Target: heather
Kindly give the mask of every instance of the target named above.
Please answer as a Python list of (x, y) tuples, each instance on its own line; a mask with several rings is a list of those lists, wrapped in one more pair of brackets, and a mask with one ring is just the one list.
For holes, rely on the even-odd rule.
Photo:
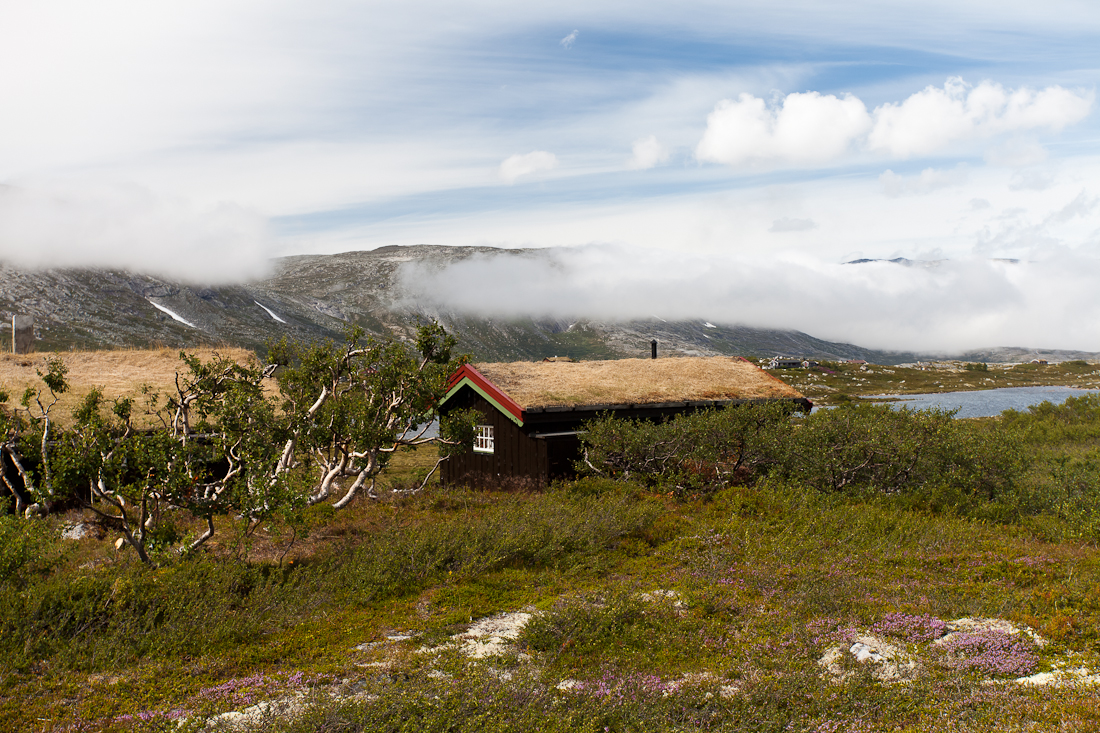
[[(362, 497), (340, 513), (322, 505), (252, 523), (238, 519), (199, 552), (183, 555), (153, 549), (153, 567), (112, 543), (118, 534), (94, 524), (82, 540), (63, 540), (59, 534), (85, 518), (77, 512), (33, 520), (0, 517), (0, 716), (6, 729), (94, 731), (239, 729), (273, 731), (570, 731), (574, 730), (903, 731), (1086, 730), (1099, 725), (1100, 557), (1095, 547), (1094, 487), (1100, 404), (1086, 398), (987, 421), (953, 423), (939, 415), (889, 414), (863, 408), (822, 418), (735, 418), (754, 430), (735, 469), (709, 470), (706, 460), (737, 461), (714, 440), (687, 441), (694, 457), (662, 473), (590, 476), (537, 492), (471, 491), (419, 483), (438, 456), (429, 446), (396, 454), (373, 499)], [(862, 472), (840, 443), (858, 439), (885, 467)], [(801, 474), (784, 464), (813, 443), (824, 453)], [(181, 537), (203, 528), (178, 509), (165, 518)], [(510, 629), (472, 638), (480, 620)], [(889, 461), (907, 461), (909, 481), (897, 479)], [(774, 436), (788, 429), (798, 443), (777, 449)], [(849, 472), (850, 482), (819, 480)]]

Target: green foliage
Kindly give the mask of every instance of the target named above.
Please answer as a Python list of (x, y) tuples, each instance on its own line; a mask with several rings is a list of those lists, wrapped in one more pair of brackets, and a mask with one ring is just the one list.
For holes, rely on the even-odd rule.
[[(456, 341), (435, 323), (418, 327), (415, 353), (403, 343), (364, 338), (359, 328), (349, 329), (344, 344), (328, 342), (309, 344), (291, 343), (285, 339), (271, 347), (269, 361), (282, 366), (277, 375), (282, 401), (281, 409), (293, 435), (279, 464), (280, 471), (293, 466), (297, 453), (307, 453), (317, 475), (310, 503), (328, 500), (339, 478), (351, 478), (350, 486), (333, 506), (344, 507), (364, 485), (372, 490), (377, 476), (385, 469), (396, 449), (432, 441), (422, 435), (434, 415), (449, 378), (466, 359), (452, 354)], [(465, 415), (444, 425), (444, 434), (451, 442), (472, 441), (472, 431), (463, 426), (472, 419)]]
[(967, 371), (987, 373), (989, 371), (987, 362), (969, 362), (964, 365), (964, 369)]
[[(100, 389), (92, 389), (73, 411), (74, 426), (59, 430), (49, 413), (67, 387), (65, 365), (59, 357), (50, 358), (39, 375), (53, 399), (44, 401), (41, 390), (29, 389), (22, 402), (28, 421), (3, 411), (0, 421), (12, 437), (0, 449), (13, 463), (28, 464), (16, 493), (17, 509), (31, 499), (51, 507), (81, 504), (121, 528), (126, 541), (144, 562), (151, 563), (149, 540), (163, 550), (178, 534), (173, 527), (159, 528), (168, 506), (183, 508), (206, 523), (206, 530), (183, 549), (192, 551), (214, 536), (216, 519), (232, 515), (247, 518), (246, 535), (267, 518), (280, 514), (287, 521), (305, 506), (327, 500), (339, 480), (350, 478), (350, 485), (335, 507), (343, 508), (365, 484), (370, 487), (398, 449), (435, 440), (423, 437), (448, 378), (464, 359), (452, 354), (456, 340), (435, 323), (418, 327), (415, 351), (396, 341), (362, 340), (362, 331), (352, 328), (343, 344), (279, 342), (271, 347), (272, 365), (242, 364), (216, 354), (208, 362), (186, 352), (179, 355), (186, 370), (177, 374), (175, 394), (164, 396), (146, 390), (143, 406), (128, 398), (109, 401)], [(460, 413), (441, 426), (446, 447), (440, 459), (472, 441), (472, 416)], [(268, 394), (263, 384), (279, 364), (280, 398)]]
[(28, 585), (18, 592), (7, 591), (0, 612), (0, 670), (24, 669), (42, 658), (70, 669), (95, 669), (127, 664), (142, 658), (160, 658), (207, 653), (247, 643), (271, 628), (272, 619), (286, 617), (301, 605), (297, 597), (304, 590), (290, 570), (218, 561), (202, 560), (174, 564), (151, 572), (139, 566), (81, 574), (53, 576)]
[(657, 516), (657, 507), (621, 494), (577, 497), (555, 492), (530, 499), (501, 499), (478, 516), (459, 516), (410, 527), (390, 527), (373, 534), (344, 566), (349, 586), (361, 601), (403, 596), (445, 576), (465, 578), (502, 568), (570, 565), (599, 554), (623, 537), (643, 531)]
[(476, 427), (484, 418), (477, 410), (471, 409), (464, 410), (452, 410), (447, 415), (440, 418), (439, 433), (442, 440), (439, 448), (441, 456), (449, 457), (462, 454), (473, 444)]
[(667, 422), (622, 421), (607, 417), (590, 423), (582, 439), (586, 460), (578, 467), (592, 475), (634, 479), (655, 488), (685, 493), (747, 482), (770, 473), (823, 492), (834, 492), (920, 495), (930, 505), (967, 503), (975, 496), (989, 501), (1011, 489), (1022, 468), (1017, 443), (986, 427), (953, 420), (953, 412), (897, 410), (881, 405), (855, 404), (817, 412), (792, 422), (790, 406), (775, 404), (747, 405), (680, 416)]
[(699, 656), (699, 651), (685, 646), (683, 640), (697, 635), (699, 628), (682, 614), (675, 604), (675, 596), (644, 594), (635, 589), (619, 588), (609, 593), (588, 597), (573, 597), (560, 600), (552, 609), (533, 618), (525, 627), (520, 638), (520, 645), (545, 655), (547, 660), (568, 667), (574, 666), (586, 657), (598, 659), (600, 663), (628, 671), (651, 668), (655, 656), (660, 656), (663, 667), (683, 667)]
[(607, 416), (588, 423), (580, 436), (584, 458), (578, 465), (579, 470), (590, 475), (635, 480), (650, 486), (682, 493), (711, 490), (740, 481), (774, 461), (776, 444), (788, 430), (787, 425), (793, 408), (789, 403), (774, 402), (765, 404), (750, 404), (677, 416), (671, 420), (659, 423), (643, 420), (620, 420)]
[(1029, 448), (1029, 469), (1025, 478), (1012, 497), (1013, 506), (1024, 516), (1045, 516), (1055, 520), (1055, 524), (1040, 522), (1044, 534), (1053, 538), (1069, 537), (1100, 541), (1100, 395), (1089, 394), (1070, 398), (1060, 405), (1045, 402), (1031, 407), (1025, 412), (1006, 410), (1002, 418), (1003, 427), (998, 432), (1018, 436), (1018, 441)]
[(43, 521), (26, 521), (8, 516), (0, 515), (0, 586), (8, 590), (20, 590), (33, 581), (53, 570), (63, 557), (60, 541), (54, 531)]
[(62, 394), (68, 390), (68, 384), (66, 378), (68, 372), (68, 368), (63, 362), (61, 358), (56, 356), (46, 358), (46, 372), (44, 373), (39, 368), (35, 371), (51, 392), (55, 394)]
[(815, 412), (806, 418), (786, 437), (776, 471), (779, 475), (821, 491), (924, 494), (948, 487), (963, 495), (994, 499), (1012, 487), (1021, 470), (1021, 457), (1014, 442), (985, 428), (953, 419), (953, 412), (941, 410), (896, 410), (884, 405), (862, 404)]

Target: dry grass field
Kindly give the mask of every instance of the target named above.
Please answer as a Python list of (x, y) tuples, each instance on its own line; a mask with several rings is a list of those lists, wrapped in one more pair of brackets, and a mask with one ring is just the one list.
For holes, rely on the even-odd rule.
[[(66, 422), (74, 408), (84, 396), (94, 388), (100, 387), (108, 398), (121, 397), (140, 398), (142, 386), (148, 385), (157, 392), (170, 394), (174, 392), (177, 371), (185, 371), (185, 365), (181, 362), (179, 350), (169, 348), (124, 350), (82, 351), (20, 355), (8, 353), (0, 354), (0, 387), (8, 391), (11, 403), (17, 403), (27, 387), (46, 390), (37, 372), (45, 372), (47, 358), (60, 357), (68, 369), (67, 379), (70, 385), (69, 391), (63, 394), (51, 414), (62, 423)], [(222, 347), (217, 349), (203, 348), (188, 350), (207, 361), (216, 353), (244, 363), (257, 357), (251, 352), (237, 347)]]

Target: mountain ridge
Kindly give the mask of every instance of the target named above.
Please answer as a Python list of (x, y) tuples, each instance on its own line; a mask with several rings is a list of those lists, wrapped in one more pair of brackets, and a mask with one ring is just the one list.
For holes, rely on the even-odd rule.
[(935, 358), (960, 358), (972, 361), (1025, 361), (1035, 358), (1054, 360), (1098, 357), (1081, 351), (1005, 347), (971, 350), (961, 355), (885, 351), (820, 339), (802, 332), (691, 320), (665, 321), (656, 317), (619, 321), (592, 318), (570, 321), (558, 318), (491, 318), (418, 303), (403, 289), (399, 272), (408, 261), (440, 269), (473, 256), (535, 256), (547, 250), (503, 250), (490, 247), (452, 247), (440, 245), (392, 246), (372, 250), (325, 255), (296, 255), (275, 259), (269, 277), (236, 285), (204, 287), (120, 270), (96, 269), (22, 270), (0, 262), (0, 309), (9, 335), (12, 314), (34, 315), (39, 350), (143, 347), (154, 345), (177, 347), (226, 344), (262, 351), (266, 343), (284, 336), (301, 339), (338, 338), (350, 323), (380, 337), (411, 338), (418, 321), (436, 320), (459, 338), (459, 347), (481, 361), (540, 359), (551, 355), (578, 358), (617, 358), (648, 355), (653, 338), (664, 355), (717, 355), (770, 356), (778, 354), (828, 360), (861, 359), (886, 365)]

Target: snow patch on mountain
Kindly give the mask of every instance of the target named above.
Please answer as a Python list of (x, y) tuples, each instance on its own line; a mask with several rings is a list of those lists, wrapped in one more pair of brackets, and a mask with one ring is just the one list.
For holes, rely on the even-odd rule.
[(185, 319), (181, 316), (168, 308), (155, 302), (151, 299), (147, 299), (149, 303), (159, 310), (165, 313), (175, 320), (192, 328), (198, 328), (195, 324)]

